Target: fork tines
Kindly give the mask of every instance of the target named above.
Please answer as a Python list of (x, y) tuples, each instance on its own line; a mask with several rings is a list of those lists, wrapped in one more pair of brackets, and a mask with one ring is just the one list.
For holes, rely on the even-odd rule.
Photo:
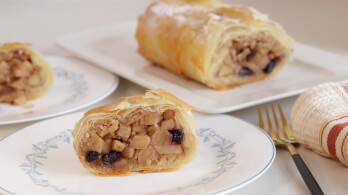
[[(295, 148), (292, 143), (296, 143), (295, 139), (289, 126), (285, 118), (280, 104), (278, 104), (278, 108), (281, 118), (285, 135), (284, 134), (278, 120), (273, 104), (271, 104), (273, 115), (274, 121), (278, 136), (276, 134), (273, 127), (269, 114), (267, 104), (264, 105), (268, 123), (269, 134), (271, 137), (275, 145), (285, 146), (290, 153), (296, 165), (296, 166), (305, 182), (312, 194), (317, 194), (319, 195), (324, 194), (321, 189), (317, 182), (313, 176), (305, 163)], [(258, 105), (259, 125), (263, 130), (267, 132), (263, 121), (261, 109), (260, 105)]]
[[(267, 118), (269, 132), (268, 132), (274, 143), (279, 144), (292, 143), (296, 143), (292, 132), (286, 120), (281, 107), (279, 103), (278, 102), (278, 107), (279, 113), (283, 126), (284, 132), (285, 130), (285, 136), (279, 122), (275, 109), (273, 104), (271, 104), (273, 114), (273, 118), (276, 130), (278, 135), (277, 136), (273, 127), (267, 104), (264, 105), (265, 110)], [(261, 107), (262, 106), (258, 105), (258, 109), (259, 123), (260, 128), (267, 132), (267, 131), (264, 124), (262, 114)]]

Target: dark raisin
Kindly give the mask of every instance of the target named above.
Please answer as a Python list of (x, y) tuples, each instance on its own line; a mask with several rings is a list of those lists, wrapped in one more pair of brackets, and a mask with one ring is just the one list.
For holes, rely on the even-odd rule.
[(110, 165), (116, 162), (119, 158), (121, 154), (122, 153), (113, 150), (103, 156), (103, 160), (102, 158), (104, 164), (106, 165)]
[(241, 76), (251, 75), (252, 73), (252, 72), (249, 68), (245, 67), (244, 67), (240, 69), (238, 74)]
[(247, 62), (250, 58), (251, 59), (254, 55), (254, 52), (251, 48), (250, 50), (249, 48), (250, 52), (246, 57)]
[(96, 160), (98, 158), (99, 154), (98, 152), (94, 151), (87, 151), (86, 154), (86, 158), (87, 162), (92, 162)]
[(169, 132), (173, 135), (172, 140), (172, 142), (179, 144), (181, 143), (184, 135), (183, 131), (179, 130), (169, 130)]
[(265, 73), (270, 74), (272, 72), (276, 65), (276, 61), (275, 60), (271, 60), (263, 70)]

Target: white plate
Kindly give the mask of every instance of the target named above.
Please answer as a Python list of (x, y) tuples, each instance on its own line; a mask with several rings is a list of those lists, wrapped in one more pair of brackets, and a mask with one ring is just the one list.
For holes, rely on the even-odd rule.
[(275, 148), (273, 142), (263, 131), (252, 125), (239, 119), (224, 115), (218, 115), (212, 116), (195, 114), (198, 127), (198, 136), (200, 140), (200, 149), (197, 158), (179, 171), (142, 174), (136, 173), (126, 177), (100, 177), (92, 174), (81, 165), (73, 149), (71, 132), (75, 122), (82, 117), (82, 113), (77, 113), (43, 121), (23, 129), (0, 141), (0, 189), (15, 194), (127, 194), (224, 194), (245, 186), (259, 177), (271, 166), (275, 156)]
[(26, 107), (12, 105), (4, 103), (0, 103), (0, 125), (31, 121), (56, 116), (77, 110), (93, 104), (105, 98), (113, 92), (118, 85), (119, 81), (118, 77), (110, 73), (76, 59), (53, 56), (48, 56), (46, 57), (54, 71), (55, 76), (53, 85), (49, 92), (39, 99), (28, 101), (25, 105)]
[(167, 70), (153, 65), (137, 53), (137, 43), (135, 39), (136, 22), (125, 22), (69, 35), (62, 37), (57, 40), (58, 45), (74, 53), (79, 56), (138, 84), (150, 89), (163, 88), (187, 102), (198, 110), (203, 112), (214, 113), (220, 113), (232, 111), (262, 103), (298, 94), (307, 88), (320, 83), (330, 81), (342, 81), (348, 79), (347, 58), (301, 44), (295, 45), (294, 59), (275, 77), (269, 80), (250, 84), (226, 91), (219, 91), (205, 87), (205, 86), (196, 82), (182, 78)]

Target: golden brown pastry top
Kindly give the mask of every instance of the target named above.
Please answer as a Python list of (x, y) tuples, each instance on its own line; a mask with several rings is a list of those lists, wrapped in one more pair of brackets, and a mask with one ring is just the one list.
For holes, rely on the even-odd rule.
[[(198, 23), (195, 27), (199, 28), (203, 27), (201, 24), (209, 26), (208, 22), (213, 22), (213, 20), (227, 19), (231, 20), (228, 22), (243, 23), (249, 23), (255, 25), (256, 22), (261, 24), (267, 21), (266, 25), (270, 24), (275, 26), (277, 25), (274, 21), (269, 20), (268, 15), (261, 13), (257, 10), (251, 7), (239, 5), (231, 5), (223, 3), (217, 0), (159, 0), (154, 2), (149, 6), (145, 12), (145, 14), (140, 16), (139, 19), (140, 20), (144, 17), (146, 17), (148, 21), (150, 17), (154, 20), (161, 19), (157, 22), (161, 23), (171, 19), (175, 20), (178, 26), (185, 25), (182, 23)], [(203, 24), (201, 20), (206, 19), (206, 15), (208, 15), (211, 21), (203, 21), (208, 23)], [(157, 26), (155, 22), (153, 27)]]
[(237, 40), (241, 37), (248, 37), (259, 33), (265, 35), (275, 37), (281, 44), (286, 52), (290, 53), (293, 41), (287, 34), (281, 25), (269, 19), (267, 15), (261, 13), (251, 7), (225, 4), (218, 1), (210, 0), (159, 0), (152, 3), (138, 19), (138, 28), (136, 33), (136, 37), (139, 43), (138, 52), (150, 61), (166, 68), (177, 74), (188, 77), (206, 84), (211, 87), (220, 89), (231, 88), (228, 86), (219, 86), (214, 83), (215, 78), (214, 74), (220, 65), (228, 47), (232, 40)]
[(164, 99), (177, 105), (187, 110), (188, 111), (193, 109), (191, 106), (186, 103), (175, 96), (169, 93), (162, 89), (155, 89), (157, 90), (146, 91), (145, 96), (143, 95), (138, 95), (126, 97), (124, 97), (119, 101), (105, 105), (92, 109), (85, 113), (84, 116), (88, 116), (88, 115), (96, 113), (112, 111), (119, 110), (123, 108), (125, 108), (131, 105), (146, 104), (153, 102), (157, 99)]

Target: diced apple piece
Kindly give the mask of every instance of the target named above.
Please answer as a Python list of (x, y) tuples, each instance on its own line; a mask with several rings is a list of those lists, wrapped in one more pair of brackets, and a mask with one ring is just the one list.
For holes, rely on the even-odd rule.
[(109, 132), (105, 126), (100, 125), (100, 129), (101, 129), (99, 133), (99, 136), (102, 137), (107, 136), (105, 135), (109, 134)]
[(25, 78), (22, 78), (18, 79), (14, 81), (10, 84), (10, 86), (16, 89), (24, 89), (26, 86), (26, 80)]
[(149, 144), (151, 140), (149, 136), (145, 135), (135, 135), (132, 139), (130, 145), (132, 147), (136, 149), (145, 149)]
[(159, 159), (160, 156), (159, 155), (155, 149), (151, 145), (145, 149), (139, 151), (137, 158), (139, 162), (146, 165), (150, 165), (153, 160), (155, 160)]
[(174, 118), (174, 111), (170, 110), (166, 110), (163, 114), (164, 120), (166, 120)]
[(148, 135), (152, 136), (156, 131), (160, 131), (160, 127), (157, 125), (150, 125), (152, 126), (148, 127), (148, 131), (147, 129), (148, 133)]
[(161, 129), (162, 131), (166, 131), (171, 130), (175, 128), (175, 123), (173, 119), (170, 119), (163, 121), (161, 125)]
[(109, 152), (111, 148), (111, 144), (113, 140), (112, 139), (108, 139), (104, 141), (104, 143), (101, 153), (105, 154)]
[(182, 147), (181, 149), (181, 145), (164, 145), (162, 146), (155, 146), (156, 150), (161, 154), (179, 154), (183, 152)]
[(14, 69), (13, 74), (14, 76), (18, 77), (22, 77), (29, 76), (31, 72), (32, 68), (33, 68), (31, 63), (27, 61), (20, 63), (18, 63), (16, 68)]
[(113, 139), (115, 137), (109, 133), (110, 134), (108, 134), (102, 138), (105, 140), (108, 139)]
[(135, 149), (130, 147), (125, 147), (124, 151), (123, 149), (122, 155), (128, 158), (133, 158), (135, 151)]
[(118, 140), (113, 140), (112, 143), (111, 149), (116, 151), (121, 152), (124, 150), (125, 146), (126, 145)]
[(146, 130), (146, 126), (145, 125), (135, 124), (137, 123), (133, 124), (133, 126), (132, 127), (134, 132), (139, 133), (147, 131)]
[(91, 140), (86, 143), (90, 146), (89, 150), (97, 151), (97, 152), (101, 153), (104, 145), (104, 140), (98, 136), (96, 135), (92, 136), (90, 136), (90, 138)]
[(145, 125), (151, 125), (159, 123), (163, 118), (162, 114), (160, 114), (156, 112), (152, 112), (150, 113), (144, 117), (144, 121)]
[(111, 125), (108, 129), (111, 134), (114, 135), (115, 131), (117, 131), (119, 127), (118, 128), (119, 122), (116, 120), (112, 119), (111, 124)]
[(11, 67), (10, 66), (7, 62), (6, 64), (6, 61), (1, 61), (0, 59), (0, 72), (4, 74), (7, 74), (10, 70)]
[(117, 133), (117, 135), (126, 140), (127, 139), (129, 138), (131, 132), (131, 128), (130, 126), (126, 126), (121, 124), (119, 129)]
[(11, 52), (0, 52), (0, 61), (7, 61), (11, 59), (13, 57), (13, 53)]
[(173, 134), (169, 133), (171, 132), (166, 132), (165, 139), (164, 137), (163, 145), (171, 145), (172, 144)]
[(164, 142), (166, 137), (167, 132), (163, 131), (159, 131), (161, 130), (157, 131), (152, 135), (152, 143), (155, 145), (163, 145)]

